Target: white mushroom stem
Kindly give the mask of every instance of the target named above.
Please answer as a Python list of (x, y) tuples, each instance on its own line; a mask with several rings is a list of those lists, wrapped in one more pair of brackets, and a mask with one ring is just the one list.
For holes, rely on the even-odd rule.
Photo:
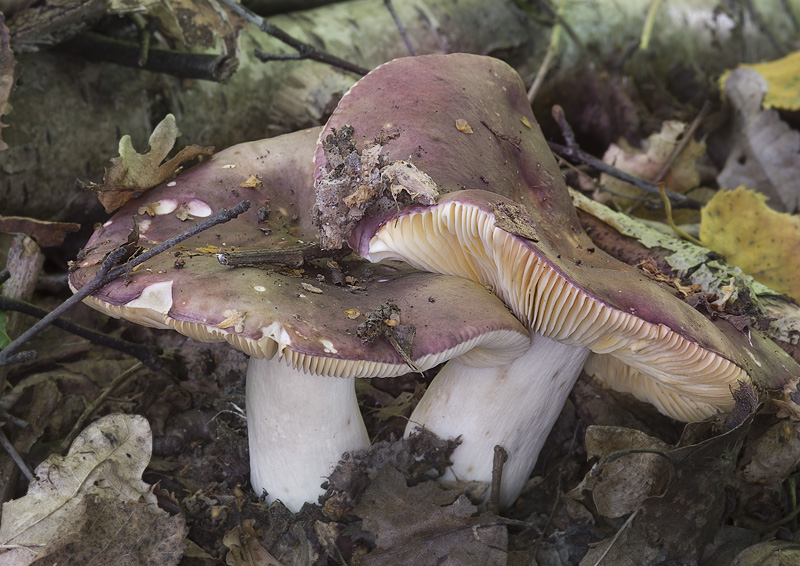
[(246, 386), (246, 400), (252, 486), (257, 494), (267, 493), (267, 502), (281, 500), (290, 511), (297, 512), (305, 502), (315, 502), (325, 491), (320, 487), (345, 452), (368, 449), (370, 442), (355, 396), (354, 379), (306, 374), (293, 369), (276, 355), (270, 360), (251, 358), (248, 367)]
[(461, 480), (491, 482), (494, 447), (500, 444), (509, 454), (503, 469), (500, 494), (500, 507), (507, 508), (515, 501), (530, 475), (539, 453), (567, 398), (590, 352), (587, 348), (563, 344), (535, 334), (530, 349), (510, 364), (489, 368), (466, 367), (455, 359), (448, 362), (437, 375), (411, 416), (406, 431), (406, 437), (419, 426), (423, 426), (443, 438), (461, 437), (461, 442), (452, 455), (453, 464), (441, 480), (446, 481)]

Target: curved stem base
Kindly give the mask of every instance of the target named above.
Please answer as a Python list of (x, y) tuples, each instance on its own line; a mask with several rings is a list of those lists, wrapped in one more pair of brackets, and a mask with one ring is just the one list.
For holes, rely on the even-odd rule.
[(294, 513), (306, 502), (315, 502), (324, 492), (320, 486), (333, 470), (344, 452), (367, 449), (369, 445), (369, 438), (362, 419), (355, 393), (354, 378), (342, 378), (304, 374), (293, 369), (276, 356), (271, 360), (251, 358), (248, 367), (246, 389), (246, 401), (250, 454), (251, 484), (258, 495), (265, 493), (268, 503), (279, 499)]
[(471, 368), (451, 359), (439, 372), (411, 416), (405, 436), (421, 425), (443, 438), (461, 437), (461, 443), (452, 454), (453, 464), (442, 479), (446, 481), (461, 480), (491, 482), (494, 445), (501, 445), (509, 454), (503, 470), (500, 495), (500, 507), (507, 508), (515, 501), (530, 475), (542, 446), (560, 413), (566, 399), (579, 375), (589, 352), (586, 348), (562, 344), (534, 334), (530, 349), (510, 364), (493, 368)]

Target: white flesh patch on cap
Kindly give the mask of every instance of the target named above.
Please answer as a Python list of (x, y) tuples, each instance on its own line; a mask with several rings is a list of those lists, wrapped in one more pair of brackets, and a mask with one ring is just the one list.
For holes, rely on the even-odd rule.
[(185, 205), (186, 212), (190, 215), (196, 217), (207, 217), (212, 214), (212, 210), (210, 206), (205, 202), (201, 200), (197, 199), (190, 199)]
[[(494, 217), (476, 206), (452, 201), (417, 212), (410, 213), (385, 224), (371, 240), (369, 246), (369, 261), (402, 260), (421, 270), (464, 277), (490, 286), (532, 332), (572, 345), (587, 347), (597, 353), (609, 354), (634, 367), (645, 380), (655, 382), (639, 385), (637, 396), (651, 402), (672, 417), (680, 419), (690, 413), (701, 418), (732, 408), (733, 400), (729, 388), (736, 388), (738, 381), (751, 381), (746, 372), (731, 361), (705, 349), (665, 326), (649, 323), (632, 314), (618, 310), (584, 294), (518, 241), (516, 237), (495, 226)], [(685, 396), (689, 408), (697, 405), (689, 398), (703, 394), (702, 409), (675, 410), (679, 399)], [(665, 387), (676, 402), (659, 403), (655, 392)]]
[(170, 214), (178, 208), (179, 204), (176, 199), (162, 199), (162, 200), (151, 203), (148, 204), (148, 211), (155, 215), (163, 215)]
[(170, 280), (152, 284), (144, 288), (141, 294), (138, 298), (128, 302), (125, 306), (130, 309), (143, 309), (156, 312), (166, 316), (172, 307), (173, 301), (172, 291), (173, 281)]

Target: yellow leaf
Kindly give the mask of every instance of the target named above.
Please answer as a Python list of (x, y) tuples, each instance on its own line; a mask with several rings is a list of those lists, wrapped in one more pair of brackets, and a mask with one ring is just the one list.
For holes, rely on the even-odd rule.
[(256, 188), (260, 187), (262, 183), (260, 179), (259, 179), (254, 175), (250, 175), (240, 186), (244, 188)]
[(472, 134), (473, 130), (467, 121), (463, 119), (457, 119), (455, 122), (456, 128), (461, 132), (467, 134)]
[[(762, 103), (764, 108), (774, 108), (791, 111), (800, 110), (800, 51), (796, 51), (778, 60), (755, 64), (743, 64), (739, 66), (757, 70), (767, 81), (769, 89)], [(730, 72), (730, 70), (720, 77), (720, 85), (723, 89)]]
[(723, 255), (730, 264), (737, 266), (760, 282), (775, 290), (800, 300), (800, 223), (798, 217), (772, 210), (766, 204), (767, 197), (758, 192), (740, 187), (732, 191), (719, 191), (703, 209), (701, 215), (700, 239), (706, 247)]

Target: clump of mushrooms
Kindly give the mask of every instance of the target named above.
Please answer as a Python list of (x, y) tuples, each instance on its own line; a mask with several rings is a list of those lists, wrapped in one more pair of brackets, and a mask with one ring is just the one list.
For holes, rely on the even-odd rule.
[[(92, 279), (108, 253), (132, 239), (144, 250), (175, 236), (202, 218), (247, 199), (253, 206), (237, 219), (190, 238), (172, 250), (147, 261), (124, 277), (108, 284), (85, 301), (100, 311), (149, 327), (171, 329), (202, 342), (225, 341), (250, 356), (247, 374), (246, 398), (252, 484), (257, 494), (266, 493), (268, 502), (279, 498), (292, 512), (324, 493), (320, 486), (344, 453), (370, 446), (354, 390), (354, 378), (395, 376), (411, 371), (402, 353), (421, 371), (457, 356), (467, 365), (488, 366), (505, 363), (524, 353), (530, 341), (528, 332), (498, 299), (480, 285), (463, 279), (418, 272), (404, 264), (372, 265), (357, 257), (312, 260), (316, 232), (308, 213), (314, 203), (312, 154), (319, 133), (317, 129), (235, 146), (129, 202), (94, 232), (70, 274), (70, 284), (76, 291)], [(391, 303), (390, 321), (416, 333), (403, 353), (380, 337), (365, 344), (357, 329), (369, 311)], [(235, 256), (246, 263), (240, 268), (220, 264), (220, 255), (230, 264)], [(256, 265), (257, 257), (266, 255), (268, 264)]]
[(664, 287), (596, 248), (580, 226), (558, 167), (531, 112), (521, 80), (514, 70), (498, 59), (466, 54), (451, 54), (398, 59), (373, 70), (347, 92), (326, 125), (317, 148), (317, 217), (323, 245), (336, 248), (346, 240), (355, 252), (372, 261), (399, 260), (426, 271), (462, 277), (491, 287), (533, 334), (530, 350), (514, 362), (487, 369), (465, 368), (456, 361), (449, 362), (436, 377), (411, 418), (407, 432), (421, 425), (444, 437), (462, 436), (462, 444), (454, 451), (451, 478), (490, 481), (493, 445), (500, 444), (510, 453), (501, 484), (501, 506), (512, 504), (531, 472), (540, 449), (582, 367), (607, 383), (654, 405), (660, 412), (682, 421), (697, 421), (733, 407), (732, 391), (747, 381), (774, 388), (800, 375), (800, 367), (776, 345), (753, 331), (741, 332), (724, 320), (710, 321)]

